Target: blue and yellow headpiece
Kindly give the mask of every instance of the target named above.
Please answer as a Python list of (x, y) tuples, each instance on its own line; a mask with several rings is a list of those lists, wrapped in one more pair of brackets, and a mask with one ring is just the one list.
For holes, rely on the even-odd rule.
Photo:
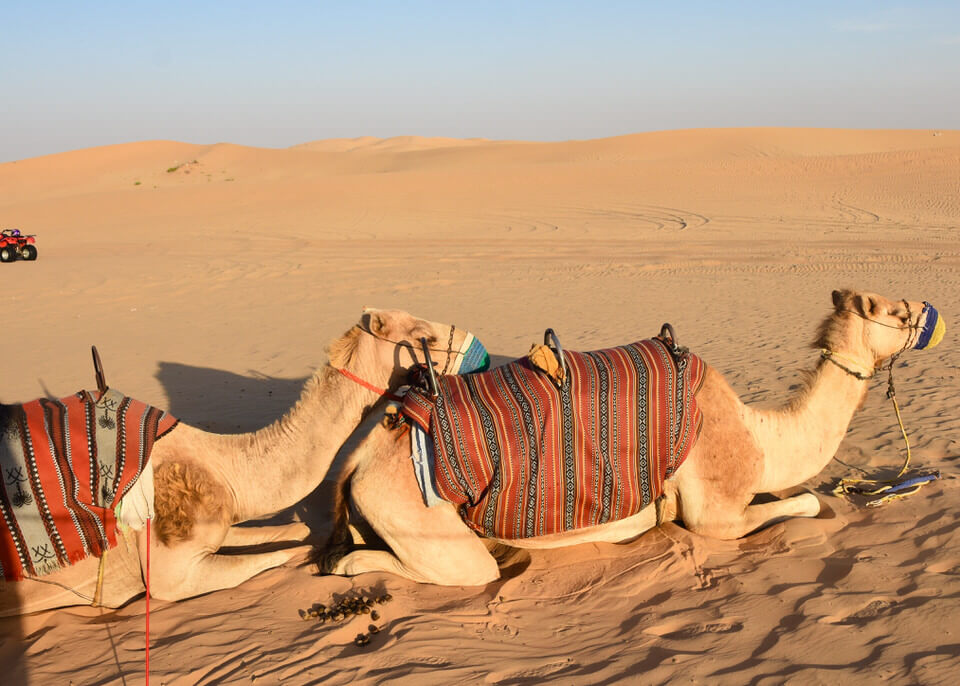
[(918, 350), (933, 348), (940, 343), (945, 334), (945, 322), (936, 309), (929, 303), (924, 300), (924, 307), (921, 314), (925, 316), (924, 324), (920, 331), (917, 341), (913, 347)]

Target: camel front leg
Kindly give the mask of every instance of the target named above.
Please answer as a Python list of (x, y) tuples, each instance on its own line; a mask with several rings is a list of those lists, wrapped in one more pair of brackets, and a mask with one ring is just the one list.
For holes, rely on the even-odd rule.
[(756, 530), (770, 525), (782, 520), (794, 517), (814, 517), (819, 514), (821, 507), (818, 499), (813, 493), (804, 493), (792, 497), (767, 503), (749, 505), (739, 511), (707, 508), (696, 515), (689, 522), (685, 511), (684, 523), (687, 528), (699, 534), (725, 540), (740, 538)]
[(254, 527), (230, 526), (220, 547), (244, 547), (280, 541), (301, 541), (307, 538), (311, 533), (309, 527), (300, 521), (285, 525)]
[(429, 508), (424, 504), (410, 459), (410, 441), (408, 436), (399, 436), (382, 427), (376, 427), (360, 447), (361, 457), (351, 484), (350, 495), (358, 512), (391, 549), (393, 554), (377, 551), (356, 551), (343, 558), (335, 568), (340, 573), (355, 574), (364, 571), (390, 571), (413, 580), (443, 585), (484, 585), (499, 578), (499, 567), (482, 540), (465, 525), (453, 506), (447, 503)]

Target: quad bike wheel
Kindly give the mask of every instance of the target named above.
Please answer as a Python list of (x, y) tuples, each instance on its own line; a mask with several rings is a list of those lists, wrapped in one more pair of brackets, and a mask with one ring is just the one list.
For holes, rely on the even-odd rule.
[(35, 246), (31, 244), (27, 244), (21, 248), (21, 255), (24, 260), (31, 261), (37, 259), (38, 252)]
[(0, 249), (0, 262), (13, 262), (16, 258), (17, 254), (15, 250), (12, 246), (5, 246)]

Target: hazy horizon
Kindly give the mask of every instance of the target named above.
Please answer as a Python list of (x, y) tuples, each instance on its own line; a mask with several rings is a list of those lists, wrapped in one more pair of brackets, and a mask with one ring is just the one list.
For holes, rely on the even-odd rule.
[(960, 8), (953, 3), (815, 2), (792, 8), (745, 1), (724, 6), (695, 1), (665, 7), (650, 3), (485, 3), (472, 8), (420, 1), (399, 6), (360, 2), (340, 7), (288, 1), (268, 8), (249, 3), (196, 6), (180, 2), (131, 6), (108, 1), (92, 8), (56, 3), (5, 8), (4, 108), (0, 109), (0, 162), (101, 145), (155, 139), (281, 147), (318, 139), (407, 135), (535, 140), (585, 139), (670, 129), (766, 126), (877, 129), (960, 129), (960, 91), (948, 85), (960, 83)]

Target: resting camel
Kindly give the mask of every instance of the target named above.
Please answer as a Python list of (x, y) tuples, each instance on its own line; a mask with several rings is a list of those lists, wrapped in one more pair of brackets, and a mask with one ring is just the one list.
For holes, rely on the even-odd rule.
[[(123, 499), (123, 512), (131, 508), (153, 513), (151, 538), (148, 542), (142, 519), (136, 528), (120, 532), (118, 545), (105, 554), (98, 603), (115, 608), (145, 591), (143, 576), (148, 544), (151, 548), (151, 596), (166, 600), (177, 600), (237, 585), (263, 571), (304, 557), (311, 547), (305, 544), (271, 552), (219, 555), (222, 547), (243, 547), (278, 541), (302, 541), (310, 532), (303, 522), (279, 526), (240, 527), (236, 524), (288, 508), (309, 494), (321, 481), (341, 446), (386, 391), (397, 388), (406, 378), (406, 369), (423, 361), (420, 339), (426, 339), (436, 362), (457, 370), (465, 356), (465, 344), (473, 342), (474, 359), (479, 342), (467, 333), (453, 327), (415, 318), (402, 311), (365, 310), (360, 322), (328, 347), (329, 361), (308, 380), (295, 407), (272, 425), (247, 435), (217, 435), (180, 423), (154, 445), (148, 469)], [(89, 557), (73, 565), (42, 576), (0, 584), (0, 614), (15, 614), (92, 602), (98, 591), (99, 558)], [(145, 500), (128, 504), (127, 499), (139, 493)], [(141, 484), (152, 475), (152, 483)]]
[[(663, 501), (649, 505), (628, 517), (594, 526), (537, 537), (502, 539), (479, 536), (465, 524), (461, 513), (448, 501), (426, 507), (424, 494), (410, 466), (411, 443), (407, 432), (382, 425), (374, 429), (353, 453), (340, 479), (341, 495), (335, 511), (341, 526), (352, 515), (363, 519), (390, 549), (355, 549), (344, 556), (334, 545), (328, 548), (320, 563), (323, 570), (347, 576), (372, 571), (387, 571), (420, 582), (448, 585), (482, 585), (499, 578), (499, 568), (490, 551), (500, 544), (522, 548), (554, 548), (589, 542), (628, 542), (664, 521), (679, 520), (695, 534), (732, 540), (786, 517), (815, 517), (820, 511), (819, 499), (809, 491), (763, 504), (752, 504), (755, 494), (784, 492), (817, 475), (833, 458), (854, 414), (864, 401), (869, 379), (883, 362), (911, 347), (928, 347), (939, 342), (944, 326), (936, 311), (925, 303), (889, 300), (876, 294), (833, 291), (834, 310), (820, 326), (814, 346), (823, 353), (804, 387), (780, 409), (760, 409), (744, 405), (718, 371), (707, 365), (696, 399), (703, 417), (699, 438), (675, 473), (663, 484)], [(934, 324), (939, 326), (935, 340), (929, 340)]]

